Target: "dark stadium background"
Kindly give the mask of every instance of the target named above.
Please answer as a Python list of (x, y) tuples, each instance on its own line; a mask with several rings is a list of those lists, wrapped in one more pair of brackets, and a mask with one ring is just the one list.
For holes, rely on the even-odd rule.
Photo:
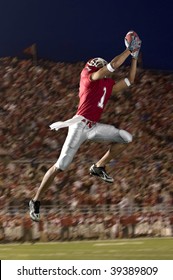
[(173, 48), (172, 15), (173, 6), (172, 1), (168, 0), (162, 1), (139, 1), (135, 0), (129, 1), (121, 1), (109, 0), (105, 1), (97, 0), (90, 0), (86, 1), (76, 0), (52, 0), (48, 1), (42, 0), (1, 0), (0, 7), (0, 57), (7, 56), (23, 56), (23, 49), (35, 43), (37, 47), (38, 57), (51, 60), (73, 62), (78, 61), (85, 61), (91, 57), (100, 56), (109, 60), (124, 49), (124, 36), (128, 30), (133, 29), (139, 33), (143, 42), (142, 51), (144, 68), (167, 70), (173, 70)]

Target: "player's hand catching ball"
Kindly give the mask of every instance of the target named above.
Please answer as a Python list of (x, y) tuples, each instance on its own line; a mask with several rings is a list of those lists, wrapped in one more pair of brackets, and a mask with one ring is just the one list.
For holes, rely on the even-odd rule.
[(138, 57), (141, 46), (142, 41), (140, 39), (138, 35), (135, 31), (131, 30), (132, 31), (129, 31), (126, 35), (124, 39), (125, 45), (130, 51), (132, 56), (132, 57), (137, 59)]

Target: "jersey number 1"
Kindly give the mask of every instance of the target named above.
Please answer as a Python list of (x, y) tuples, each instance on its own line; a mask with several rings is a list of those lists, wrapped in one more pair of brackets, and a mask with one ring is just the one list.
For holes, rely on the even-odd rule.
[(98, 106), (99, 108), (103, 108), (104, 106), (104, 102), (106, 94), (106, 87), (104, 87), (103, 90), (103, 94), (99, 102), (98, 101)]

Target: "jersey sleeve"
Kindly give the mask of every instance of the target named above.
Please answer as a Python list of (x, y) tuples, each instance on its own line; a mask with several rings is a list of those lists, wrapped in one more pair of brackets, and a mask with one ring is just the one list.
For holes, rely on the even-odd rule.
[(91, 80), (91, 74), (95, 71), (92, 71), (89, 67), (85, 67), (82, 72), (81, 75), (81, 81), (86, 88), (87, 86), (92, 85), (90, 84), (94, 82)]

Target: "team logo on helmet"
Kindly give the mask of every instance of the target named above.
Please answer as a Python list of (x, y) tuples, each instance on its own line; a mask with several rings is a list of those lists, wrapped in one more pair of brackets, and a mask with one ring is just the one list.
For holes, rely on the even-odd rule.
[(92, 67), (101, 68), (108, 64), (108, 62), (107, 61), (103, 59), (98, 57), (99, 58), (94, 58), (89, 60), (87, 63), (88, 66)]

